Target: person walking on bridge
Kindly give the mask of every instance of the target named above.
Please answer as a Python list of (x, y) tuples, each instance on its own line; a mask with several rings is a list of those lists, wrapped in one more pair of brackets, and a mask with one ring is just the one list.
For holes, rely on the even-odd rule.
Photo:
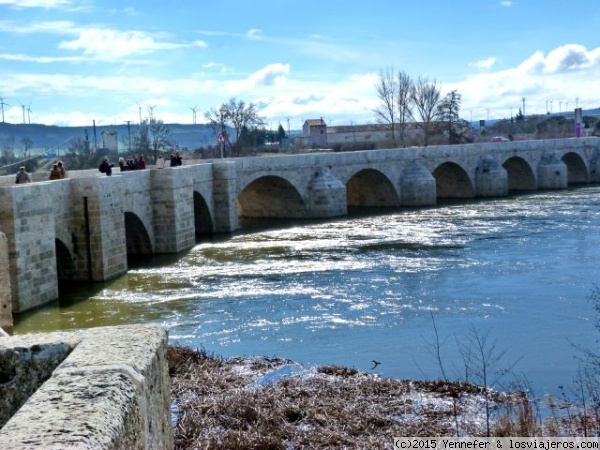
[(109, 162), (109, 158), (104, 158), (103, 162), (101, 163), (99, 167), (99, 171), (106, 174), (107, 176), (111, 176), (112, 174), (112, 167), (115, 165)]
[(49, 176), (49, 180), (57, 180), (62, 178), (62, 174), (58, 165), (59, 164), (54, 164), (53, 167), (50, 172)]
[(61, 174), (61, 177), (59, 178), (63, 179), (66, 178), (66, 171), (63, 163), (60, 159), (57, 163), (58, 168)]
[(32, 181), (30, 175), (25, 171), (25, 167), (23, 166), (22, 165), (16, 175), (16, 184), (29, 183), (33, 182)]

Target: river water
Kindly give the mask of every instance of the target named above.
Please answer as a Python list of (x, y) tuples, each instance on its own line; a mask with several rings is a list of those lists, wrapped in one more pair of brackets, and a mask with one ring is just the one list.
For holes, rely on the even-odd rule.
[(296, 223), (269, 223), (270, 227), (248, 229), (233, 236), (200, 243), (182, 255), (152, 258), (133, 267), (126, 275), (107, 283), (61, 288), (61, 301), (18, 317), (14, 332), (61, 330), (130, 323), (161, 323), (169, 329), (171, 343), (200, 347), (224, 356), (259, 355), (281, 357), (308, 364), (339, 364), (398, 378), (439, 378), (443, 371), (448, 378), (476, 380), (476, 371), (466, 372), (467, 367), (478, 367), (475, 349), (484, 351), (491, 381), (506, 383), (514, 377), (527, 381), (536, 393), (555, 391), (558, 385), (571, 383), (582, 353), (577, 347), (593, 348), (600, 333), (594, 326), (596, 319), (590, 297), (600, 279), (598, 267), (600, 243), (600, 187), (595, 186), (514, 196), (508, 198), (444, 204), (435, 207), (355, 213), (342, 219)]

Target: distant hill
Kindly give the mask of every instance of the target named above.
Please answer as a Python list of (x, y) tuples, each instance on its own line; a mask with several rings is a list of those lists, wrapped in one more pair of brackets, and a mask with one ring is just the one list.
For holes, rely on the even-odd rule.
[[(71, 140), (79, 138), (84, 139), (86, 130), (92, 146), (95, 138), (98, 147), (102, 147), (102, 131), (115, 131), (119, 137), (119, 147), (125, 149), (127, 145), (128, 135), (127, 125), (96, 126), (94, 131), (94, 126), (84, 127), (65, 127), (37, 124), (12, 124), (0, 121), (0, 149), (12, 144), (15, 149), (19, 149), (23, 147), (22, 139), (27, 138), (31, 140), (34, 152), (54, 149), (58, 148), (62, 151), (67, 149)], [(168, 124), (176, 144), (182, 150), (188, 149), (192, 150), (198, 147), (217, 143), (212, 130), (205, 124), (190, 125), (178, 124)], [(132, 124), (129, 131), (134, 134), (138, 125)]]

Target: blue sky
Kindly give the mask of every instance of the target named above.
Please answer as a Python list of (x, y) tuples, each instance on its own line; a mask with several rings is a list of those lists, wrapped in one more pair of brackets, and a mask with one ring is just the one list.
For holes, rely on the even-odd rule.
[(0, 0), (0, 96), (4, 100), (4, 121), (16, 124), (26, 122), (68, 126), (120, 124), (148, 117), (150, 106), (155, 117), (167, 123), (193, 123), (195, 108), (197, 124), (204, 122), (204, 112), (232, 98), (255, 103), (269, 126), (299, 129), (305, 119), (322, 117), (331, 125), (372, 123), (378, 102), (374, 86), (379, 72), (387, 67), (438, 82), (443, 94), (455, 89), (462, 95), (462, 118), (469, 120), (509, 117), (525, 105), (525, 114), (600, 107), (600, 3), (596, 0), (458, 0), (454, 1), (354, 0), (293, 1), (289, 0), (160, 0)]

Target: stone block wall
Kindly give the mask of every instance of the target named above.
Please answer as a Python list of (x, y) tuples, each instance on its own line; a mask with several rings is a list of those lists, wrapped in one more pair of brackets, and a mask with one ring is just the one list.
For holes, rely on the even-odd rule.
[(195, 244), (194, 213), (193, 190), (192, 192), (193, 179), (190, 175), (194, 169), (190, 167), (180, 167), (166, 170), (156, 170), (151, 173), (151, 202), (156, 248), (156, 253), (177, 253), (191, 247)]
[(80, 178), (71, 180), (73, 192), (72, 212), (73, 228), (77, 243), (77, 270), (79, 279), (85, 280), (102, 281), (110, 279), (127, 272), (126, 248), (122, 197), (119, 191), (121, 187), (119, 177), (104, 177)]
[(62, 449), (127, 450), (147, 449), (166, 450), (174, 448), (170, 411), (170, 385), (166, 357), (167, 333), (162, 327), (132, 326), (98, 328), (74, 332), (23, 335), (0, 339), (0, 422), (0, 447), (4, 450)]
[(10, 281), (9, 266), (8, 243), (6, 236), (2, 233), (0, 233), (0, 329), (9, 330), (13, 327), (11, 294)]
[(32, 184), (16, 185), (0, 189), (0, 228), (5, 234), (8, 241), (10, 284), (13, 313), (23, 311), (38, 305), (46, 303), (58, 297), (58, 287), (56, 281), (55, 226), (51, 203), (49, 203), (46, 196), (47, 192), (46, 183), (30, 183)]

